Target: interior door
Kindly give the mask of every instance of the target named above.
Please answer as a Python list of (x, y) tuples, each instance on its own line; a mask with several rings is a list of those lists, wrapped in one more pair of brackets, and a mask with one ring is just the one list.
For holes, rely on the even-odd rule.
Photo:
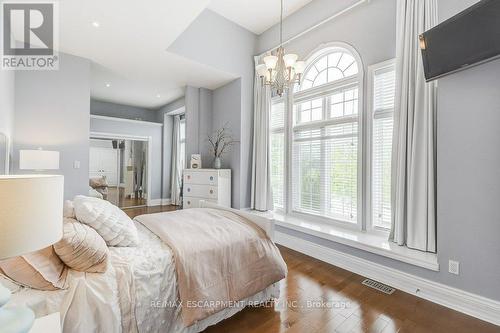
[(101, 177), (105, 176), (109, 186), (118, 186), (118, 176), (117, 172), (118, 154), (116, 150), (112, 148), (96, 147), (90, 147), (89, 166), (89, 174), (91, 178), (96, 177)]

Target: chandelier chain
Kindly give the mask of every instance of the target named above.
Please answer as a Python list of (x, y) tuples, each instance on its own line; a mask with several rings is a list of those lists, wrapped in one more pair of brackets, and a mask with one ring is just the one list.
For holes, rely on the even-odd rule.
[(281, 0), (281, 4), (280, 19), (280, 46), (283, 46), (283, 1), (285, 0)]

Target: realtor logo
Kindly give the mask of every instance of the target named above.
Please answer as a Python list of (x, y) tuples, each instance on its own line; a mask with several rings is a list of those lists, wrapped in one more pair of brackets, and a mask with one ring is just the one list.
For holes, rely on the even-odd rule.
[(5, 70), (58, 70), (58, 56), (57, 52), (58, 44), (58, 4), (55, 2), (2, 2), (1, 6), (2, 30), (1, 36), (2, 40), (2, 52), (1, 67)]

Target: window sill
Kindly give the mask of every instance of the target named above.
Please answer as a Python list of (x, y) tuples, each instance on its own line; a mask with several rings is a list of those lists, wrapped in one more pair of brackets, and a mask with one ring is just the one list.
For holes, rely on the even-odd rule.
[(437, 254), (428, 253), (397, 245), (389, 241), (386, 235), (379, 233), (369, 233), (357, 230), (354, 230), (307, 219), (300, 217), (288, 216), (274, 212), (261, 212), (253, 211), (251, 212), (275, 220), (276, 225), (328, 240), (362, 250), (409, 264), (434, 271), (439, 271), (439, 264), (437, 258)]

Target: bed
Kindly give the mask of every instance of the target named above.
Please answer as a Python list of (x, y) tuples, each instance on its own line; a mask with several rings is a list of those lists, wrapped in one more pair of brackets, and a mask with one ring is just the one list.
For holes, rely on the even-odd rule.
[[(110, 247), (111, 257), (110, 266), (105, 273), (84, 273), (71, 270), (68, 275), (69, 286), (66, 290), (42, 291), (17, 287), (4, 279), (0, 281), (14, 291), (10, 304), (26, 304), (33, 309), (37, 317), (60, 311), (63, 332), (200, 332), (207, 327), (230, 317), (247, 306), (263, 303), (279, 296), (279, 281), (271, 283), (254, 294), (241, 299), (227, 307), (219, 309), (205, 318), (199, 318), (188, 326), (179, 301), (179, 283), (177, 279), (175, 257), (173, 250), (153, 232), (140, 221), (146, 218), (165, 219), (172, 216), (170, 212), (137, 217), (134, 222), (138, 230), (140, 245), (136, 247)], [(273, 233), (273, 222), (262, 217), (213, 205), (208, 203), (203, 203), (204, 209), (215, 209), (239, 216), (254, 223), (272, 239)]]

